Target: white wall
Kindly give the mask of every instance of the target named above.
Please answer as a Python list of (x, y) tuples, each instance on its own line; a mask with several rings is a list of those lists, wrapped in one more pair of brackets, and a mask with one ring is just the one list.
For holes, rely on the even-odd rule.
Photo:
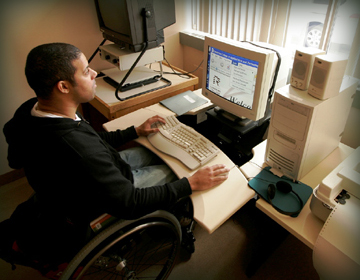
[[(85, 55), (89, 58), (103, 39), (99, 29), (93, 0), (14, 0), (10, 1), (1, 1), (0, 8), (0, 112), (0, 124), (1, 130), (4, 125), (13, 115), (16, 109), (25, 101), (35, 95), (27, 84), (24, 72), (25, 63), (28, 52), (34, 47), (40, 44), (54, 42), (64, 42), (73, 44), (82, 50)], [(186, 24), (189, 13), (187, 7), (190, 1), (175, 0), (177, 23), (165, 29), (165, 43), (166, 57), (171, 64), (178, 67), (182, 67), (182, 48), (179, 42), (179, 31), (189, 28)], [(10, 171), (7, 160), (7, 144), (1, 131), (0, 136), (0, 176)], [(97, 57), (91, 62), (90, 66), (98, 71), (111, 66)]]

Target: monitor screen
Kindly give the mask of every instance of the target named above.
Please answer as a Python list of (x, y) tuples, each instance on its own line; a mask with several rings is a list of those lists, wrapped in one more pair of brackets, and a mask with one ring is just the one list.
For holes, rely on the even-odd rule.
[(241, 118), (245, 118), (256, 121), (264, 117), (269, 97), (269, 92), (273, 81), (275, 68), (278, 60), (275, 52), (271, 50), (248, 43), (222, 39), (216, 39), (213, 37), (205, 37), (204, 48), (204, 60), (206, 63), (206, 68), (203, 72), (203, 85), (202, 89), (203, 95), (210, 99), (215, 105), (237, 117)]
[(210, 46), (208, 51), (206, 88), (233, 103), (251, 110), (253, 106), (254, 95), (259, 62), (224, 51)]
[(137, 52), (142, 50), (145, 42), (144, 13), (145, 8), (149, 13), (147, 19), (147, 26), (146, 30), (148, 37), (148, 49), (159, 46), (164, 40), (163, 29), (171, 24), (175, 23), (175, 5), (174, 0), (95, 0), (95, 4), (99, 25), (104, 38), (132, 51)]

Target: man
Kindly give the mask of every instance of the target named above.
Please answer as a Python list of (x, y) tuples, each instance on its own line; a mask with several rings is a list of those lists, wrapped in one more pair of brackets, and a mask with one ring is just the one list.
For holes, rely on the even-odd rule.
[[(9, 144), (8, 155), (9, 165), (13, 168), (24, 168), (29, 184), (35, 190), (40, 212), (47, 217), (42, 219), (43, 224), (51, 223), (52, 227), (46, 227), (52, 233), (56, 232), (56, 221), (63, 221), (74, 226), (79, 233), (95, 218), (105, 212), (122, 219), (134, 219), (159, 209), (170, 209), (181, 199), (190, 195), (193, 191), (210, 189), (226, 180), (229, 170), (223, 165), (217, 165), (200, 169), (192, 176), (178, 180), (167, 166), (162, 163), (156, 156), (142, 147), (123, 151), (119, 153), (113, 148), (119, 146), (140, 136), (146, 136), (159, 130), (151, 127), (154, 122), (165, 122), (160, 116), (154, 116), (138, 127), (130, 127), (121, 131), (96, 133), (92, 128), (76, 111), (79, 105), (93, 99), (95, 95), (97, 73), (90, 68), (84, 54), (77, 48), (71, 45), (62, 43), (43, 44), (31, 50), (27, 58), (25, 73), (30, 87), (35, 91), (37, 98), (30, 99), (17, 110), (13, 118), (4, 126), (4, 133)], [(63, 234), (59, 239), (66, 239)]]

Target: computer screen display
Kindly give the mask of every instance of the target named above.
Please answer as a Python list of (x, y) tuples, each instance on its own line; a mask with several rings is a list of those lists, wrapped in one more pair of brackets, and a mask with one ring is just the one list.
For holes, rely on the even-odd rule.
[(204, 46), (204, 56), (205, 68), (203, 72), (203, 79), (202, 94), (208, 98), (217, 106), (236, 117), (249, 119), (255, 121), (259, 120), (265, 116), (270, 90), (274, 78), (274, 74), (278, 59), (275, 51), (248, 43), (235, 41), (226, 39), (219, 39), (212, 37), (205, 37)]
[(210, 46), (208, 51), (206, 88), (224, 98), (240, 106), (251, 110), (253, 106), (254, 94), (259, 64), (259, 62), (230, 53)]

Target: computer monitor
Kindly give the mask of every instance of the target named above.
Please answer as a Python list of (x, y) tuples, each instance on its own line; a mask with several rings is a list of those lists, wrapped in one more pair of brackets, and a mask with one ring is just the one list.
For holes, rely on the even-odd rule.
[[(171, 24), (175, 23), (175, 5), (174, 0), (95, 0), (95, 4), (99, 25), (104, 38), (132, 51), (137, 52), (143, 50), (145, 41), (148, 41), (147, 49), (153, 48), (159, 46), (164, 40), (163, 29)], [(147, 24), (145, 29), (144, 16), (145, 8), (148, 13), (146, 14)], [(145, 36), (148, 36), (147, 40)]]
[(202, 92), (204, 96), (208, 98), (217, 106), (226, 112), (231, 114), (238, 118), (245, 118), (254, 121), (262, 119), (265, 115), (269, 98), (269, 93), (272, 89), (275, 74), (278, 60), (277, 52), (264, 47), (256, 46), (250, 43), (223, 39), (219, 40), (212, 37), (205, 37), (204, 46), (204, 61), (206, 64), (203, 73), (203, 79)]

